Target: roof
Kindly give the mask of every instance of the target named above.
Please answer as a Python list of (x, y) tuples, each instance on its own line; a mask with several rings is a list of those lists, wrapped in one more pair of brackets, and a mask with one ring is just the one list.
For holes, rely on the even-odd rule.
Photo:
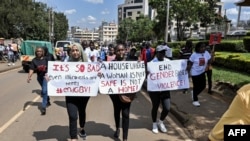
[(250, 8), (250, 0), (242, 0), (240, 1), (235, 3), (235, 5), (240, 6), (249, 6)]

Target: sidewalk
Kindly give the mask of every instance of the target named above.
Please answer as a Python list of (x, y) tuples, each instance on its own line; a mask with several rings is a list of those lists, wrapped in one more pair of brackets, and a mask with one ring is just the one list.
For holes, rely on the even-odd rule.
[(11, 69), (15, 69), (20, 68), (22, 70), (21, 66), (22, 67), (21, 61), (19, 60), (15, 62), (15, 65), (12, 65), (8, 66), (8, 63), (5, 61), (0, 61), (0, 73), (5, 72)]
[[(182, 90), (174, 91), (171, 92), (171, 111), (170, 111), (184, 127), (186, 127), (192, 136), (192, 137), (198, 141), (207, 141), (207, 136), (211, 130), (221, 117), (227, 109), (230, 104), (231, 101), (228, 99), (224, 99), (224, 98), (223, 94), (221, 94), (218, 87), (214, 86), (213, 89), (214, 93), (210, 95), (210, 94), (207, 93), (207, 90), (204, 90), (199, 96), (199, 101), (201, 105), (200, 107), (196, 107), (192, 105), (192, 101), (190, 92), (183, 94)], [(145, 82), (143, 86), (146, 90), (146, 83)]]

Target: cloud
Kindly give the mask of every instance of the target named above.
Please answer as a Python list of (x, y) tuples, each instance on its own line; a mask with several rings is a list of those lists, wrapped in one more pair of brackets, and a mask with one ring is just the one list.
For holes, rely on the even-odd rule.
[(101, 12), (102, 15), (107, 15), (111, 13), (107, 10), (109, 9), (106, 9)]
[(67, 15), (69, 15), (77, 12), (76, 11), (75, 9), (71, 9), (69, 10), (65, 10), (65, 12), (63, 12)]
[(96, 22), (96, 18), (90, 15), (87, 17), (87, 19), (88, 23), (93, 24), (97, 23)]
[(229, 8), (231, 9), (227, 9), (226, 12), (227, 15), (237, 15), (239, 11), (235, 8)]
[(95, 4), (100, 4), (98, 3), (102, 4), (103, 2), (103, 0), (84, 0), (84, 1)]

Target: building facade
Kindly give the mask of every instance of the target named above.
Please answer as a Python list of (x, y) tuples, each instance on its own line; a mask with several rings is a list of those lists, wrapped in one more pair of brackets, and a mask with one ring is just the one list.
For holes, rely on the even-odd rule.
[(116, 38), (118, 34), (118, 28), (117, 24), (116, 24), (113, 22), (107, 23), (109, 22), (103, 21), (101, 26), (99, 28), (99, 36), (100, 42), (105, 43), (105, 44), (112, 43), (116, 41)]
[(81, 41), (87, 40), (88, 41), (99, 41), (99, 33), (95, 31), (90, 31), (87, 29), (79, 29), (81, 28), (77, 29), (76, 30), (73, 34), (73, 38), (75, 39), (79, 39)]
[(134, 20), (136, 20), (138, 19), (140, 15), (148, 16), (153, 20), (156, 15), (155, 9), (154, 11), (148, 4), (148, 0), (125, 0), (125, 3), (123, 4), (118, 5), (118, 25), (123, 19), (128, 18), (130, 18)]

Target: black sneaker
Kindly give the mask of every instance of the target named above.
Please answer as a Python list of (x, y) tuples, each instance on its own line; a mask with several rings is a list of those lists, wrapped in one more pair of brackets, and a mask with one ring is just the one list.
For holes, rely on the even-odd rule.
[(120, 129), (117, 129), (114, 134), (115, 139), (116, 138), (119, 138), (120, 133)]
[(46, 114), (46, 110), (47, 109), (43, 108), (41, 110), (41, 115), (45, 115)]
[(85, 138), (86, 138), (87, 135), (84, 129), (81, 129), (79, 133), (79, 136)]
[(48, 107), (51, 106), (51, 103), (49, 102), (48, 101), (46, 106)]

